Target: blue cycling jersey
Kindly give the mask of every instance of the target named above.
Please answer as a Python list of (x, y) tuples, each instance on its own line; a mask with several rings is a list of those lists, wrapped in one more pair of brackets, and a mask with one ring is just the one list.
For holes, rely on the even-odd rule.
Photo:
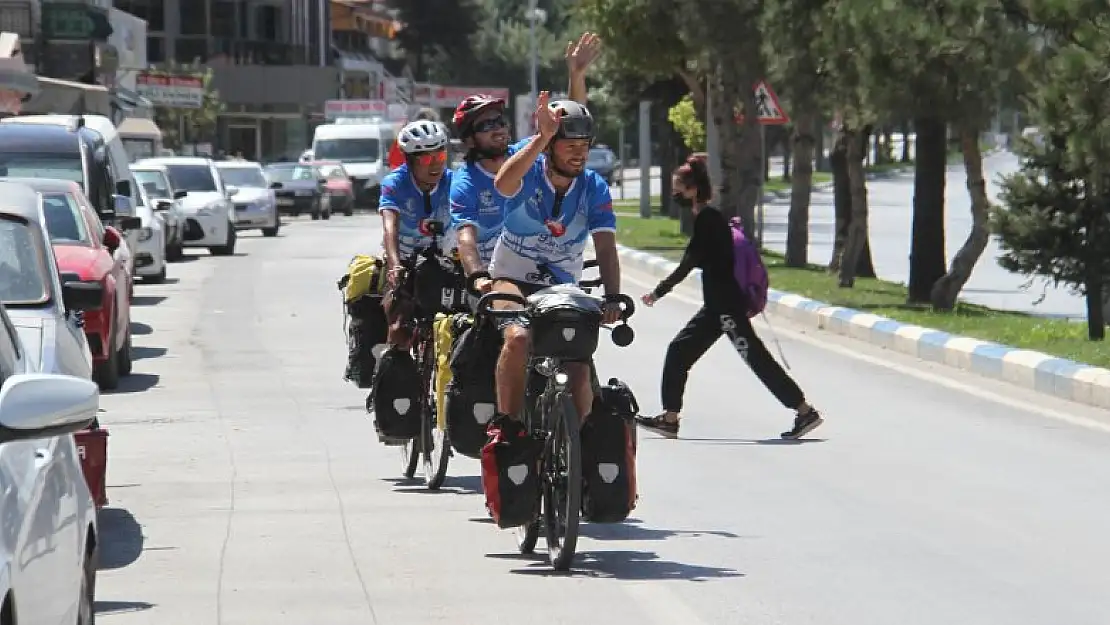
[(394, 170), (383, 179), (381, 186), (381, 196), (378, 211), (393, 211), (398, 213), (398, 247), (402, 260), (410, 256), (415, 248), (428, 246), (432, 239), (426, 229), (425, 222), (432, 220), (439, 221), (445, 227), (445, 233), (439, 243), (440, 249), (446, 254), (455, 247), (454, 231), (448, 228), (451, 218), (449, 200), (453, 174), (452, 170), (446, 170), (436, 187), (429, 193), (430, 207), (426, 206), (423, 192), (417, 187), (406, 164)]
[(523, 179), (521, 187), (513, 196), (507, 198), (503, 228), (489, 267), (490, 276), (517, 280), (535, 284), (562, 284), (575, 283), (581, 278), (587, 237), (598, 232), (616, 232), (616, 222), (608, 186), (602, 178), (592, 170), (586, 170), (575, 178), (563, 196), (556, 213), (557, 193), (547, 177), (544, 158), (538, 158)]
[[(488, 265), (501, 232), (507, 200), (498, 193), (494, 185), (495, 174), (490, 172), (476, 161), (462, 164), (455, 172), (452, 180), (450, 198), (453, 229), (457, 229), (465, 225), (475, 226), (477, 230), (479, 256), (484, 266)], [(508, 147), (508, 157), (527, 144), (531, 136)]]

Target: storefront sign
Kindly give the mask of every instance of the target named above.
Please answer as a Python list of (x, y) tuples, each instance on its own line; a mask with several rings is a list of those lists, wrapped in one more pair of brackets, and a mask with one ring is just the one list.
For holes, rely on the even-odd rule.
[(109, 22), (108, 13), (105, 9), (81, 2), (43, 2), (41, 10), (41, 23), (43, 38), (47, 40), (106, 40), (112, 33), (112, 28)]
[(200, 108), (203, 104), (205, 90), (203, 77), (195, 74), (185, 74), (169, 75), (140, 72), (136, 79), (136, 90), (139, 95), (149, 100), (156, 106), (175, 108)]
[(325, 105), (325, 119), (332, 120), (343, 117), (386, 117), (389, 113), (389, 104), (383, 100), (326, 100)]

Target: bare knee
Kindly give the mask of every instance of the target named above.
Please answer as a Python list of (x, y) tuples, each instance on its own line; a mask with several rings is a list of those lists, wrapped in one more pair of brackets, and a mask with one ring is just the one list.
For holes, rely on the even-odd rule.
[(503, 339), (502, 356), (505, 358), (523, 362), (527, 356), (530, 348), (530, 333), (527, 328), (514, 324), (506, 327), (503, 332)]

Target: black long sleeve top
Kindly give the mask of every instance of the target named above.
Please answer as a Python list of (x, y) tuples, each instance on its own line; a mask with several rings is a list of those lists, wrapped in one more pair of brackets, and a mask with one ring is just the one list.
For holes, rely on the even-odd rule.
[(702, 288), (705, 307), (715, 310), (729, 310), (737, 304), (742, 296), (734, 278), (734, 258), (732, 234), (728, 223), (720, 211), (714, 207), (706, 206), (701, 209), (695, 219), (693, 235), (689, 241), (678, 267), (666, 278), (661, 281), (652, 294), (657, 298), (662, 298), (686, 278), (695, 267), (702, 270)]

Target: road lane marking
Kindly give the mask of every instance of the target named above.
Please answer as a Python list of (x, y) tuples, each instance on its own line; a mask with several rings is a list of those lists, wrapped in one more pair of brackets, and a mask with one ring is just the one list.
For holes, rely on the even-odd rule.
[[(1035, 405), (966, 383), (960, 382), (947, 377), (878, 357), (865, 354), (833, 342), (822, 340), (815, 335), (799, 332), (780, 324), (773, 327), (773, 331), (818, 348), (874, 365), (884, 367), (915, 378), (933, 383), (1024, 412), (1035, 414), (1073, 425), (1103, 432), (1110, 433), (1110, 423), (1073, 415), (1051, 408)], [(622, 271), (622, 279), (644, 288), (646, 292), (654, 288), (657, 283), (644, 281), (637, 275), (631, 275), (626, 271)], [(668, 294), (667, 298), (698, 307), (702, 305), (701, 301), (680, 293), (676, 290)]]

